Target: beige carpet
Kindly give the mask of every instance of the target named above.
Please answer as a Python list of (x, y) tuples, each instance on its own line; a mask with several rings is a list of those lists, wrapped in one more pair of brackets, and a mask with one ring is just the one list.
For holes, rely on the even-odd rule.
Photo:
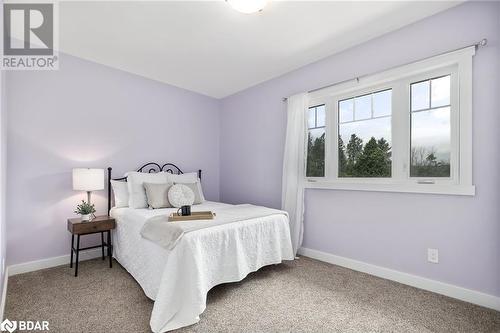
[[(500, 332), (500, 313), (449, 298), (357, 272), (302, 257), (297, 261), (276, 266), (270, 266), (250, 275), (242, 282), (217, 286), (208, 294), (208, 305), (198, 324), (182, 329), (177, 332)], [(13, 320), (50, 320), (50, 332), (149, 332), (149, 319), (153, 304), (144, 294), (133, 278), (117, 263), (109, 270), (107, 262), (98, 259), (80, 263), (79, 277), (74, 278), (68, 265), (15, 276), (9, 278), (6, 311), (6, 318)]]

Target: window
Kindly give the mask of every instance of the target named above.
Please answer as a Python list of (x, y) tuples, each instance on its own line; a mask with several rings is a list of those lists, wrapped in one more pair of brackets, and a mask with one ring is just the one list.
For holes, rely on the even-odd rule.
[(308, 125), (307, 162), (306, 177), (324, 177), (325, 173), (325, 133), (326, 119), (325, 104), (317, 106), (310, 107), (308, 111)]
[(342, 100), (338, 102), (339, 131), (338, 142), (338, 177), (391, 177), (391, 103), (392, 89)]
[(472, 57), (475, 52), (474, 48), (467, 48), (369, 76), (355, 82), (345, 83), (309, 93), (310, 106), (307, 111), (307, 132), (306, 187), (321, 188), (472, 195), (476, 192), (472, 182), (472, 105)]
[(451, 129), (450, 118), (451, 107), (450, 92), (450, 75), (442, 77), (411, 84), (411, 154), (410, 177), (450, 177)]

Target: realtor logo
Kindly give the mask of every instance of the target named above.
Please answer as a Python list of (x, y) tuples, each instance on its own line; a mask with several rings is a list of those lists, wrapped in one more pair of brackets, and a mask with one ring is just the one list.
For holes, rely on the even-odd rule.
[(53, 55), (53, 4), (4, 4), (4, 55)]
[(3, 331), (7, 331), (11, 333), (15, 331), (17, 327), (17, 323), (18, 322), (14, 321), (13, 322), (8, 319), (5, 319), (0, 325), (0, 330)]
[(3, 56), (1, 66), (2, 69), (18, 70), (49, 70), (58, 68), (56, 49), (57, 38), (56, 3), (7, 3), (3, 5)]

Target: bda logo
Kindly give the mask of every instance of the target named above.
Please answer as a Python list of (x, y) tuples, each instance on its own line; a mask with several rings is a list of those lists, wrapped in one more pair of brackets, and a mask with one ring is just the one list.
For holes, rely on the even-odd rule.
[(7, 331), (11, 333), (15, 331), (16, 329), (20, 331), (30, 331), (28, 332), (37, 331), (49, 331), (49, 321), (26, 321), (22, 320), (16, 321), (10, 321), (9, 319), (5, 319), (0, 325), (0, 331)]
[(7, 331), (11, 333), (15, 331), (17, 327), (17, 322), (15, 321), (10, 321), (9, 319), (5, 319), (0, 325), (0, 330), (3, 331)]

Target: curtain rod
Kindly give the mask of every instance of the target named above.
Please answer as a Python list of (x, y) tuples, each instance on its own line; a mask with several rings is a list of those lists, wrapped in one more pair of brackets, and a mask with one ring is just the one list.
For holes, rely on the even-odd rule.
[[(480, 47), (483, 47), (487, 45), (488, 41), (485, 37), (478, 42), (468, 45), (459, 48), (444, 52), (431, 56), (418, 60), (416, 61), (420, 61), (448, 53), (461, 50), (470, 47), (474, 46), (476, 50)], [(323, 89), (335, 86), (341, 84), (356, 80), (358, 83), (361, 78), (373, 75), (380, 72), (380, 71), (373, 73), (367, 74), (359, 76), (353, 78), (340, 81), (317, 88), (308, 91), (306, 92), (311, 93)], [(416, 62), (414, 61), (395, 66), (384, 70), (388, 70), (407, 65)], [(285, 97), (281, 100), (284, 102), (288, 100), (288, 97)]]

